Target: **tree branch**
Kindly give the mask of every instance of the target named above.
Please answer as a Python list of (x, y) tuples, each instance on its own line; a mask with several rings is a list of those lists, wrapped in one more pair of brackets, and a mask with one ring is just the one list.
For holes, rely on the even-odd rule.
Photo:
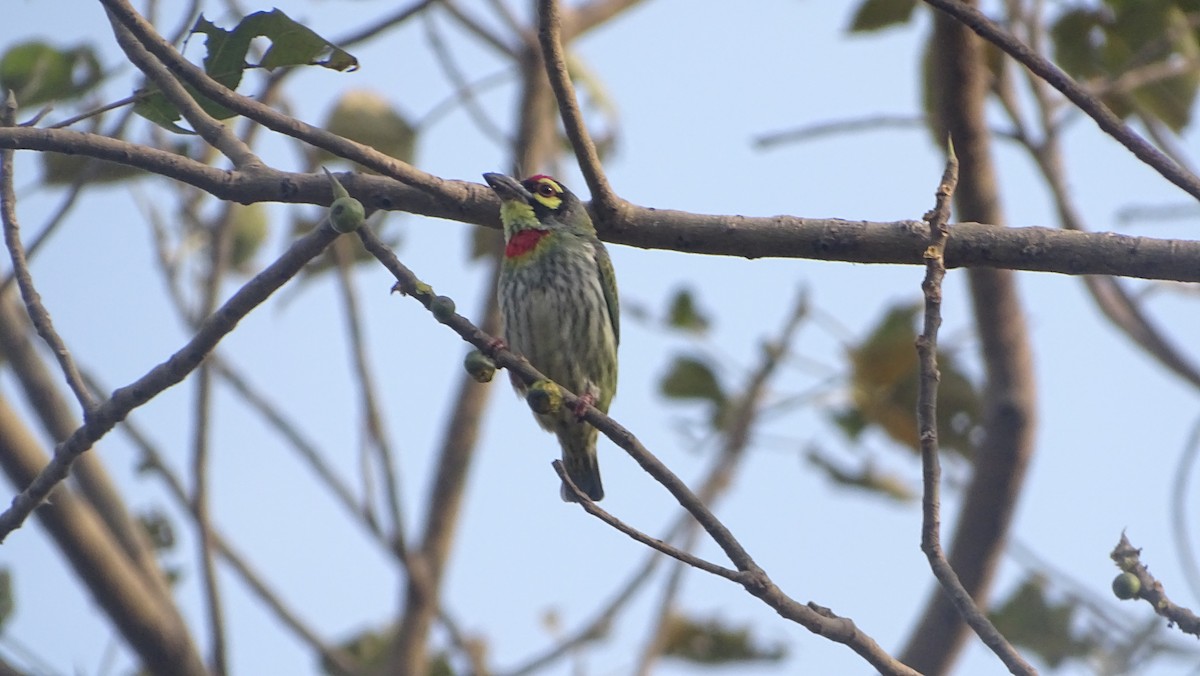
[(998, 47), (1059, 91), (1096, 122), (1098, 126), (1165, 178), (1196, 198), (1200, 200), (1200, 179), (1176, 163), (1136, 133), (1096, 97), (1056, 66), (989, 19), (981, 11), (958, 0), (924, 0), (930, 5), (953, 17), (984, 39)]
[(1138, 579), (1140, 588), (1134, 597), (1142, 599), (1149, 603), (1156, 613), (1178, 627), (1180, 631), (1200, 637), (1200, 617), (1188, 608), (1178, 605), (1167, 596), (1162, 583), (1149, 573), (1147, 567), (1140, 560), (1141, 550), (1133, 546), (1123, 532), (1118, 543), (1111, 553), (1111, 558), (1122, 571), (1135, 575)]
[[(619, 221), (610, 222), (601, 234), (604, 241), (643, 248), (751, 258), (789, 258), (881, 264), (919, 264), (929, 234), (925, 223), (908, 220), (882, 222), (805, 218), (794, 216), (751, 217), (735, 215), (711, 215), (627, 205)], [(1047, 272), (1071, 275), (1095, 274), (1189, 282), (1200, 281), (1200, 241), (1135, 237), (1108, 232), (1084, 233), (1034, 226), (1020, 227), (964, 222), (954, 224), (955, 238), (947, 245), (946, 262), (948, 269), (980, 267)], [(285, 172), (263, 167), (252, 173), (219, 170), (174, 154), (96, 135), (63, 130), (0, 127), (0, 148), (41, 150), (93, 156), (140, 168), (188, 183), (221, 199), (243, 203), (274, 202), (324, 205), (332, 201), (327, 180), (323, 175)], [(370, 209), (393, 210), (499, 228), (499, 204), (493, 192), (482, 184), (439, 179), (437, 190), (426, 191), (379, 176), (344, 173), (338, 179)]]
[(941, 544), (940, 525), (940, 467), (936, 410), (938, 385), (940, 377), (937, 366), (937, 336), (941, 323), (942, 280), (945, 274), (944, 254), (949, 234), (950, 201), (958, 181), (958, 162), (951, 145), (944, 176), (938, 187), (936, 206), (927, 216), (932, 234), (927, 253), (926, 277), (921, 285), (925, 300), (924, 328), (916, 343), (920, 369), (917, 413), (923, 472), (923, 484), (921, 546), (929, 561), (932, 571), (959, 614), (993, 652), (998, 655), (1012, 673), (1031, 674), (1037, 673), (995, 628), (975, 603), (946, 558)]
[[(84, 383), (72, 356), (61, 337), (55, 329), (51, 318), (34, 286), (19, 233), (20, 227), (16, 211), (16, 196), (14, 188), (14, 175), (13, 150), (0, 150), (0, 220), (2, 224), (4, 241), (9, 252), (15, 278), (29, 316), (37, 332), (53, 352), (68, 383), (82, 409), (85, 420), (96, 403)], [(10, 127), (15, 123), (16, 103), (13, 93), (9, 91), (0, 113), (0, 126)]]
[[(641, 444), (631, 432), (593, 406), (585, 405), (583, 418), (624, 450), (648, 473), (668, 490), (684, 508), (688, 510), (732, 561), (739, 571), (739, 583), (750, 593), (764, 602), (785, 618), (802, 625), (814, 633), (847, 646), (883, 673), (914, 675), (914, 671), (887, 654), (874, 640), (860, 631), (850, 619), (837, 616), (829, 610), (811, 603), (803, 605), (783, 593), (754, 561), (723, 523), (708, 509), (686, 485)], [(459, 314), (439, 312), (438, 320), (528, 385), (547, 379), (524, 359), (501, 347), (502, 343), (485, 333)], [(446, 302), (428, 285), (422, 282), (368, 229), (360, 228), (357, 232), (364, 245), (398, 280), (393, 289), (414, 298), (429, 311), (436, 301), (440, 305)], [(576, 395), (559, 386), (563, 397), (562, 405), (578, 410), (582, 403)]]
[(539, 29), (538, 36), (547, 75), (555, 96), (567, 135), (571, 142), (580, 168), (592, 196), (592, 205), (605, 223), (613, 219), (621, 205), (621, 200), (613, 191), (607, 180), (594, 144), (586, 127), (567, 69), (562, 41), (562, 23), (557, 0), (538, 0)]
[(235, 293), (222, 307), (205, 319), (195, 336), (177, 352), (134, 382), (113, 392), (111, 397), (93, 409), (86, 423), (56, 447), (53, 459), (13, 500), (11, 506), (0, 515), (0, 542), (23, 523), (29, 515), (67, 475), (73, 461), (133, 410), (168, 388), (180, 382), (195, 369), (216, 344), (236, 327), (237, 323), (299, 271), (301, 267), (321, 252), (338, 236), (326, 223), (298, 240), (276, 261)]

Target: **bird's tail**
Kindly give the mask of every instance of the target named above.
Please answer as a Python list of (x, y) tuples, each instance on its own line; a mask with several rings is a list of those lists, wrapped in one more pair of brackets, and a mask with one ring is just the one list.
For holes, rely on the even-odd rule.
[[(563, 453), (563, 462), (567, 474), (575, 485), (593, 501), (600, 501), (604, 496), (596, 450), (598, 431), (588, 423), (577, 423), (558, 434)], [(560, 495), (565, 502), (578, 502), (575, 495), (564, 483), (561, 487)]]

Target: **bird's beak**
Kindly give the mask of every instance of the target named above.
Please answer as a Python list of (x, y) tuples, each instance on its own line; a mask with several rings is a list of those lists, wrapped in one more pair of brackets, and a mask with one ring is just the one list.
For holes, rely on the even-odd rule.
[(532, 199), (532, 194), (514, 178), (500, 173), (484, 173), (483, 178), (503, 202), (516, 201), (527, 203)]

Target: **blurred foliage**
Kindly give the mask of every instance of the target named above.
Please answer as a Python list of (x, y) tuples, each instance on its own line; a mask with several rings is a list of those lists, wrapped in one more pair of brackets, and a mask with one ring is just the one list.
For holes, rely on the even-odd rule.
[(911, 502), (918, 498), (916, 491), (899, 475), (885, 472), (868, 463), (856, 470), (847, 470), (813, 447), (804, 455), (807, 462), (834, 483), (846, 487), (865, 490), (899, 502)]
[(666, 319), (667, 323), (670, 327), (684, 331), (701, 334), (709, 329), (711, 321), (707, 315), (698, 309), (692, 290), (684, 288), (677, 291), (670, 301)]
[[(341, 71), (353, 71), (358, 65), (356, 58), (276, 9), (268, 12), (257, 12), (246, 16), (231, 30), (221, 29), (201, 15), (190, 33), (206, 35), (206, 54), (203, 60), (205, 73), (231, 90), (236, 90), (247, 68), (255, 67), (271, 70), (282, 67), (314, 65)], [(134, 107), (136, 113), (169, 130), (178, 133), (191, 133), (175, 124), (181, 117), (180, 113), (160, 92), (147, 90)], [(217, 119), (233, 118), (233, 112), (185, 85), (191, 95), (206, 112)], [(265, 37), (272, 43), (256, 66), (246, 62), (254, 38)]]
[(852, 33), (873, 31), (900, 25), (909, 21), (918, 3), (917, 0), (865, 0), (857, 7), (848, 30)]
[(87, 93), (101, 81), (103, 76), (102, 69), (93, 49), (87, 45), (66, 49), (59, 49), (43, 42), (29, 41), (12, 46), (0, 58), (0, 91), (12, 91), (19, 104), (26, 107), (48, 102), (75, 99)]
[(173, 549), (177, 542), (174, 528), (166, 513), (159, 509), (153, 509), (137, 515), (137, 519), (142, 529), (145, 533), (154, 549), (160, 553)]
[(660, 393), (665, 397), (671, 399), (705, 401), (712, 404), (710, 421), (714, 428), (722, 429), (726, 411), (730, 402), (712, 366), (705, 360), (699, 357), (687, 355), (676, 355), (660, 382)]
[[(1050, 18), (1049, 38), (1053, 48), (1053, 60), (1067, 73), (1090, 88), (1115, 113), (1123, 119), (1134, 115), (1159, 121), (1178, 134), (1189, 124), (1200, 80), (1200, 0), (1104, 0), (1100, 2), (1061, 3), (1062, 12)], [(856, 8), (849, 28), (850, 32), (866, 32), (907, 24), (914, 15), (915, 0), (863, 0)], [(936, 119), (934, 80), (930, 74), (938, 47), (927, 40), (924, 73), (924, 108), (930, 120)], [(1004, 65), (999, 50), (988, 43), (989, 63), (995, 73)]]
[[(352, 659), (358, 668), (358, 673), (382, 673), (390, 658), (390, 650), (396, 631), (392, 626), (379, 630), (366, 629), (336, 646), (340, 650)], [(342, 671), (327, 660), (322, 659), (320, 667), (322, 672), (330, 676), (355, 676)]]
[[(410, 164), (414, 162), (416, 133), (409, 121), (382, 96), (374, 92), (365, 90), (351, 90), (342, 95), (327, 117), (323, 126), (326, 130), (375, 149), (384, 154)], [(317, 149), (317, 163), (335, 162), (341, 159), (322, 149)], [(362, 172), (375, 173), (365, 168), (358, 167)]]
[(127, 165), (98, 159), (81, 155), (71, 155), (47, 151), (38, 153), (42, 166), (42, 181), (48, 186), (68, 186), (85, 182), (93, 185), (122, 182), (134, 178), (147, 177), (153, 175), (141, 169)]
[[(1099, 86), (1103, 102), (1122, 118), (1135, 115), (1159, 120), (1177, 134), (1189, 123), (1200, 80), (1200, 24), (1195, 20), (1200, 4), (1197, 0), (1107, 0), (1099, 5), (1070, 7), (1054, 21), (1050, 30), (1056, 62), (1073, 77)], [(1115, 82), (1115, 87), (1103, 86), (1108, 82)]]
[(9, 567), (0, 567), (0, 635), (3, 635), (3, 631), (8, 622), (14, 614), (15, 608), (15, 598), (14, 594), (12, 574)]
[(1074, 599), (1068, 599), (1056, 604), (1047, 598), (1044, 579), (1032, 575), (1025, 580), (1004, 603), (990, 613), (990, 617), (997, 629), (1014, 644), (1037, 655), (1051, 668), (1058, 668), (1066, 659), (1090, 657), (1098, 648), (1096, 638), (1077, 629), (1074, 621), (1079, 605)]
[[(913, 303), (891, 306), (863, 342), (846, 349), (851, 371), (852, 404), (848, 408), (834, 412), (833, 419), (849, 438), (856, 439), (868, 429), (878, 428), (898, 443), (919, 452), (919, 437), (915, 415), (918, 391), (919, 364), (915, 348), (916, 337), (915, 322), (922, 305)], [(966, 455), (970, 454), (972, 436), (977, 427), (981, 404), (977, 389), (958, 367), (952, 355), (944, 350), (937, 354), (940, 379), (937, 414), (940, 447)]]
[(758, 644), (747, 627), (733, 627), (715, 617), (701, 620), (689, 618), (679, 614), (673, 614), (664, 619), (662, 655), (700, 664), (710, 665), (747, 662), (780, 661), (787, 655), (783, 644), (764, 646)]
[(268, 209), (264, 203), (254, 203), (247, 205), (236, 203), (230, 203), (230, 226), (232, 230), (232, 240), (230, 246), (230, 266), (233, 270), (245, 274), (252, 272), (251, 265), (256, 255), (260, 251), (269, 231)]

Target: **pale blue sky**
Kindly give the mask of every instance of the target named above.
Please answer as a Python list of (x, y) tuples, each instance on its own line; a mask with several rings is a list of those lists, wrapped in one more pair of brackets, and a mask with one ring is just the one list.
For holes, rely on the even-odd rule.
[[(758, 134), (808, 123), (919, 111), (919, 51), (930, 22), (925, 14), (911, 27), (865, 38), (845, 35), (851, 3), (772, 1), (752, 4), (651, 0), (576, 45), (580, 56), (606, 86), (622, 117), (618, 152), (606, 165), (614, 189), (637, 204), (702, 212), (892, 220), (919, 218), (930, 206), (942, 164), (923, 130), (859, 133), (763, 152), (750, 145)], [(1167, 494), (1200, 397), (1109, 329), (1077, 280), (1048, 273), (1019, 276), (1034, 344), (1039, 392), (1038, 448), (1015, 522), (1019, 540), (1103, 598), (1116, 571), (1107, 554), (1125, 528), (1178, 602), (1200, 605), (1186, 590), (1169, 529)], [(643, 559), (644, 548), (560, 500), (549, 462), (559, 451), (502, 381), (493, 393), (446, 585), (446, 606), (468, 633), (483, 635), (496, 668), (515, 666), (550, 641), (540, 617), (555, 608), (569, 631), (590, 615)], [(801, 460), (810, 442), (840, 454), (846, 444), (818, 410), (809, 408), (770, 421), (717, 512), (785, 592), (848, 616), (890, 651), (898, 651), (934, 583), (919, 547), (919, 510), (832, 487)], [(336, 640), (393, 617), (400, 594), (392, 564), (316, 487), (307, 469), (223, 387), (217, 389), (213, 454), (214, 521), (316, 628)], [(188, 337), (165, 300), (135, 196), (152, 199), (163, 184), (143, 181), (132, 188), (89, 194), (33, 266), (35, 278), (60, 331), (79, 359), (112, 386), (126, 384), (175, 351)], [(690, 286), (717, 320), (708, 346), (729, 359), (724, 376), (734, 383), (754, 362), (761, 339), (777, 332), (797, 287), (808, 286), (812, 302), (858, 337), (894, 302), (918, 299), (922, 271), (915, 267), (704, 257), (612, 246), (624, 303), (660, 309), (676, 288)], [(256, 384), (272, 393), (353, 483), (362, 437), (337, 291), (327, 278), (254, 312), (220, 348)], [(462, 343), (409, 300), (390, 295), (386, 271), (365, 265), (357, 279), (387, 422), (398, 451), (410, 518), (424, 498), (445, 414), (461, 373)], [(18, 611), (7, 632), (61, 672), (97, 673), (113, 636), (46, 537), (32, 524), (6, 539), (0, 562), (15, 569)], [(353, 51), (363, 66), (352, 75), (312, 70), (292, 78), (289, 91), (298, 117), (320, 122), (338, 91), (374, 89), (417, 118), (449, 92), (417, 22)], [(688, 449), (675, 424), (702, 412), (659, 399), (656, 385), (671, 357), (689, 344), (627, 318), (622, 333), (620, 389), (611, 412), (683, 478), (704, 473), (712, 448)], [(1114, 229), (1114, 212), (1126, 205), (1184, 203), (1187, 197), (1082, 120), (1067, 135), (1069, 181), (1092, 229)], [(690, 572), (681, 601), (683, 611), (746, 625), (790, 650), (786, 665), (705, 673), (866, 673), (865, 664), (849, 650), (807, 633), (724, 580)], [(405, 224), (400, 258), (471, 317), (481, 305), (485, 269), (466, 262), (470, 225), (394, 215)], [(314, 673), (314, 659), (230, 575), (224, 574), (233, 674)], [(122, 64), (98, 4), (9, 0), (0, 48), (34, 35), (64, 46), (98, 38), (106, 67)], [(457, 111), (419, 140), (417, 164), (438, 176), (477, 181), (481, 172), (507, 169), (508, 157)], [(675, 518), (670, 498), (615, 446), (601, 440), (607, 510), (653, 534)], [(1015, 148), (997, 147), (1009, 224), (1055, 226), (1053, 211), (1030, 163)], [(659, 594), (654, 590), (630, 607), (607, 642), (582, 656), (588, 675), (623, 675), (635, 663)], [(178, 467), (187, 466), (193, 386), (187, 381), (133, 413)], [(801, 331), (795, 348), (823, 368), (788, 367), (775, 384), (779, 396), (808, 390), (843, 370), (841, 335), (813, 323)], [(275, 0), (273, 4), (328, 37), (343, 35), (398, 4), (376, 0), (353, 2)], [(134, 452), (115, 432), (98, 449), (138, 509), (166, 503), (156, 481), (134, 474)], [(978, 373), (962, 273), (947, 277), (944, 333)], [(37, 158), (22, 152), (17, 166), (25, 233), (34, 233), (57, 203), (58, 192), (36, 188)], [(1200, 333), (1195, 300), (1167, 291), (1151, 297), (1149, 308), (1187, 348)], [(205, 641), (193, 541), (186, 537), (170, 559), (186, 569), (178, 595), (200, 641)], [(461, 67), (474, 79), (509, 67), (450, 27)], [(877, 434), (863, 448), (918, 485), (919, 468)], [(1002, 674), (1001, 664), (974, 642), (957, 673)], [(506, 129), (514, 112), (511, 84), (480, 97)], [(1137, 234), (1194, 239), (1194, 219), (1137, 228)], [(285, 143), (271, 141), (263, 154), (278, 167), (294, 169), (302, 163)], [(105, 92), (112, 100), (128, 94), (132, 75), (127, 64)], [(1004, 598), (1023, 570), (1008, 559), (996, 594)], [(167, 26), (175, 26), (184, 2), (160, 2)], [(464, 9), (491, 21), (487, 2), (463, 0)], [(958, 501), (950, 492), (942, 511), (950, 534)], [(688, 674), (695, 668), (665, 661), (657, 673)], [(572, 167), (561, 178), (583, 195), (586, 187)], [(293, 207), (271, 209), (282, 232)], [(723, 563), (718, 550), (707, 542), (698, 552)], [(0, 374), (5, 395), (16, 399), (11, 377)], [(1126, 604), (1124, 613), (1143, 618), (1148, 610)], [(572, 674), (569, 660), (545, 673)], [(281, 234), (260, 260), (278, 253)]]

